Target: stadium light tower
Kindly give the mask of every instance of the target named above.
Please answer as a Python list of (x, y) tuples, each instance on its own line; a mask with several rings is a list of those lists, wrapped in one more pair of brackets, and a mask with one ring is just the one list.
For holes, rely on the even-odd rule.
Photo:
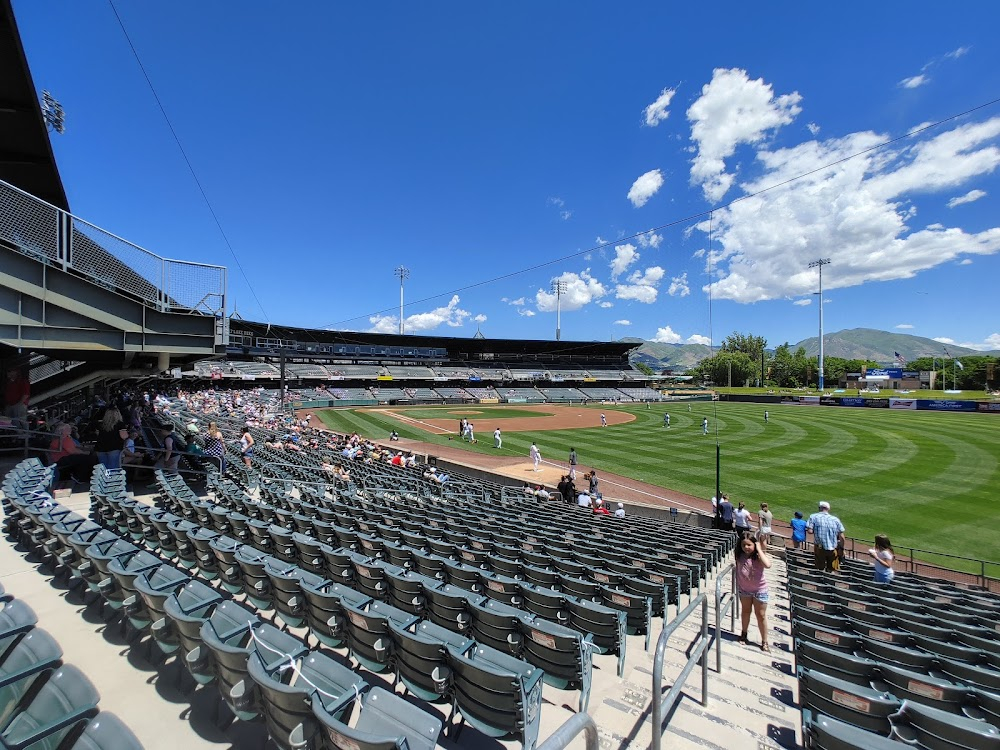
[(567, 282), (558, 280), (552, 282), (551, 291), (557, 295), (557, 315), (556, 336), (556, 340), (559, 341), (561, 337), (561, 296), (567, 292)]
[(44, 121), (47, 127), (60, 134), (64, 134), (65, 130), (65, 113), (61, 104), (47, 90), (43, 90), (42, 94), (41, 109)]
[(400, 306), (399, 329), (399, 334), (404, 335), (404, 280), (410, 276), (410, 270), (404, 266), (400, 265), (394, 269), (394, 275), (398, 277), (400, 281)]
[(809, 263), (808, 268), (818, 268), (819, 276), (819, 349), (818, 372), (818, 388), (821, 393), (824, 389), (824, 342), (823, 319), (823, 309), (824, 305), (822, 275), (822, 267), (831, 263), (831, 259), (827, 258)]

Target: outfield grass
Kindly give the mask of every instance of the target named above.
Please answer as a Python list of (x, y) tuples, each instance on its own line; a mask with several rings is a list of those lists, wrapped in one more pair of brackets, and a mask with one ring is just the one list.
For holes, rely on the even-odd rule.
[(405, 414), (410, 418), (423, 420), (430, 419), (454, 419), (456, 435), (459, 420), (464, 417), (474, 421), (486, 422), (495, 419), (530, 417), (545, 417), (553, 414), (554, 410), (547, 410), (543, 407), (539, 410), (501, 406), (470, 404), (427, 407), (407, 406), (392, 408), (397, 411), (405, 409)]
[[(770, 424), (763, 424), (764, 405), (721, 402), (692, 402), (653, 406), (639, 405), (616, 407), (636, 415), (636, 421), (616, 426), (554, 431), (504, 432), (504, 454), (526, 456), (532, 441), (536, 441), (545, 459), (563, 461), (574, 446), (583, 464), (705, 498), (714, 494), (716, 429), (721, 450), (721, 485), (734, 502), (743, 500), (753, 512), (766, 500), (777, 517), (788, 521), (794, 510), (811, 513), (819, 500), (828, 500), (844, 522), (849, 536), (871, 539), (875, 533), (886, 532), (897, 546), (909, 546), (972, 557), (1000, 560), (997, 526), (1000, 515), (1000, 415), (769, 405)], [(403, 436), (495, 455), (489, 429), (475, 446), (415, 429), (374, 410), (350, 409), (321, 412), (321, 418), (330, 428), (384, 439), (393, 427)], [(671, 429), (662, 427), (663, 410), (671, 411)], [(702, 435), (701, 418), (709, 417), (710, 435)]]

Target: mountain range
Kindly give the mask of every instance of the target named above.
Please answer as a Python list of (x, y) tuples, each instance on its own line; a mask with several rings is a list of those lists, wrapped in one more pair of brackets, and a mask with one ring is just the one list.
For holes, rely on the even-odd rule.
[[(824, 355), (852, 359), (867, 359), (890, 365), (896, 363), (895, 352), (900, 353), (907, 361), (922, 357), (945, 357), (945, 348), (952, 356), (981, 355), (1000, 356), (1000, 351), (980, 351), (952, 344), (946, 345), (929, 338), (865, 328), (855, 328), (824, 334)], [(631, 355), (632, 362), (644, 362), (655, 370), (670, 369), (681, 371), (694, 367), (700, 360), (711, 355), (713, 350), (708, 346), (700, 344), (669, 344), (654, 342), (628, 336), (620, 341), (641, 344)], [(802, 347), (808, 355), (817, 356), (819, 348), (819, 337), (810, 337), (790, 346), (793, 352)], [(772, 351), (779, 344), (769, 341), (768, 352)]]

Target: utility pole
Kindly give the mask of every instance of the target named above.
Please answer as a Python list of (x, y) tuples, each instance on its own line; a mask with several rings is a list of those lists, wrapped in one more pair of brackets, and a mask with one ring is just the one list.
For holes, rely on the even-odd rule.
[(561, 337), (561, 296), (567, 292), (567, 283), (564, 281), (558, 280), (552, 282), (551, 291), (557, 295), (557, 314), (556, 337), (556, 341), (559, 341)]
[(823, 266), (831, 263), (831, 259), (827, 258), (809, 263), (808, 268), (818, 268), (819, 276), (819, 349), (818, 372), (818, 388), (821, 393), (824, 389), (824, 343), (823, 320), (823, 312), (824, 302), (823, 293), (822, 270)]
[(400, 305), (399, 328), (399, 334), (402, 335), (405, 333), (404, 328), (404, 280), (410, 277), (410, 273), (409, 269), (401, 265), (394, 269), (394, 275), (398, 277), (400, 281)]

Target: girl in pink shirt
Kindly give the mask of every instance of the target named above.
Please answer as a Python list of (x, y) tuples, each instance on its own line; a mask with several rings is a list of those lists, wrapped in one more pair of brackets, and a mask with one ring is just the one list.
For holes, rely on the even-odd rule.
[(736, 579), (741, 611), (741, 634), (739, 640), (740, 644), (749, 644), (748, 631), (751, 609), (756, 616), (761, 638), (761, 651), (769, 652), (766, 619), (766, 611), (769, 594), (768, 586), (765, 576), (765, 570), (771, 567), (771, 561), (764, 548), (751, 537), (743, 537), (737, 546), (735, 563)]

